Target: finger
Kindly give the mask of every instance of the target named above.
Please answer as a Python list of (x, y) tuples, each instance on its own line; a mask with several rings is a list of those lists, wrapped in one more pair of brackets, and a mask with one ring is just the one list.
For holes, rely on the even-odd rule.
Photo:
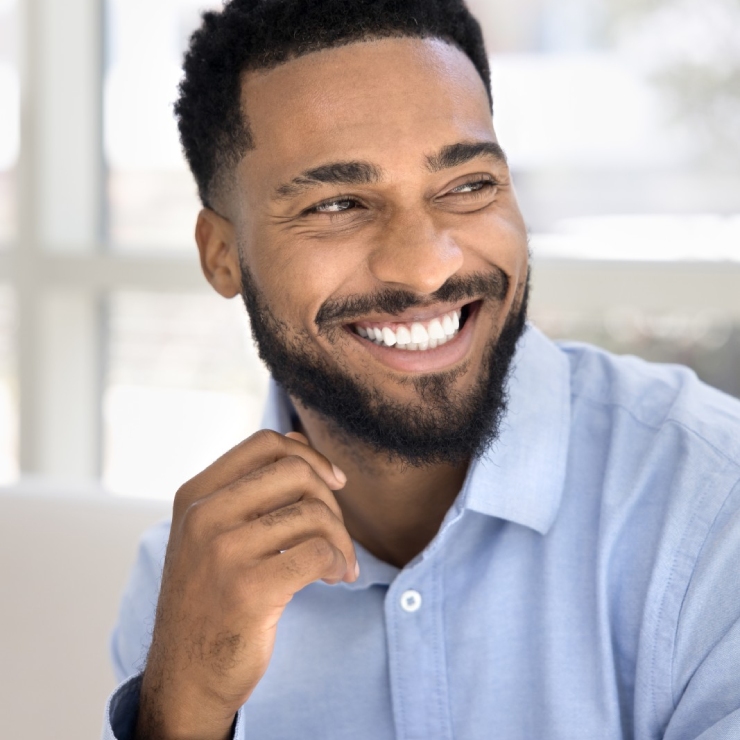
[[(335, 478), (343, 484), (346, 484), (347, 478), (346, 474), (336, 464), (332, 463), (332, 468)], [(306, 436), (298, 432), (290, 432), (285, 435), (288, 438), (296, 440), (310, 447), (310, 442)]]
[(338, 519), (343, 520), (341, 509), (332, 492), (304, 459), (296, 456), (290, 456), (233, 481), (223, 488), (209, 495), (194, 501), (184, 508), (173, 527), (174, 531), (194, 542), (204, 543), (221, 534), (239, 528), (244, 524), (309, 498), (320, 500)]
[(191, 529), (198, 537), (209, 536), (241, 526), (245, 522), (253, 521), (306, 499), (314, 499), (322, 502), (339, 521), (343, 522), (343, 514), (333, 493), (310, 465), (300, 456), (288, 456), (231, 482), (221, 489), (190, 504), (181, 516), (182, 526)]
[[(288, 522), (284, 522), (279, 531), (275, 529), (259, 532), (255, 530), (242, 532), (242, 540), (237, 546), (227, 548), (232, 556), (225, 563), (224, 570), (237, 568), (236, 577), (242, 572), (263, 567), (260, 565), (283, 553), (292, 551), (304, 542), (320, 539), (330, 543), (341, 555), (342, 569), (337, 573), (322, 573), (314, 578), (326, 579), (331, 584), (344, 580), (349, 583), (354, 582), (359, 575), (359, 566), (351, 538), (337, 521), (334, 525), (323, 526), (310, 522), (301, 522), (305, 527), (300, 527), (297, 522), (293, 532)], [(228, 536), (235, 536), (235, 532), (229, 532)]]
[(289, 549), (279, 553), (266, 560), (264, 564), (265, 576), (279, 587), (286, 588), (291, 596), (312, 583), (324, 579), (335, 583), (347, 577), (350, 571), (343, 553), (326, 539), (318, 537), (306, 540)]
[(318, 537), (326, 539), (342, 553), (350, 572), (345, 575), (354, 575), (357, 558), (352, 539), (342, 521), (319, 499), (309, 498), (265, 515), (250, 522), (241, 528), (240, 533), (247, 549), (251, 550), (254, 557), (268, 557), (278, 552), (290, 550), (304, 541)]
[(292, 454), (301, 457), (309, 463), (330, 489), (337, 490), (343, 487), (346, 480), (337, 477), (330, 461), (308, 445), (270, 430), (261, 430), (227, 452), (208, 467), (181, 487), (176, 496), (176, 508), (179, 500), (186, 506), (193, 501), (221, 488), (251, 472)]
[(215, 550), (218, 561), (222, 564), (219, 568), (220, 573), (227, 568), (243, 572), (254, 567), (255, 562), (270, 558), (280, 552), (291, 550), (304, 541), (319, 538), (325, 539), (342, 553), (348, 572), (341, 575), (349, 582), (356, 579), (357, 557), (352, 539), (340, 518), (320, 498), (310, 497), (242, 523), (238, 526), (205, 538)]

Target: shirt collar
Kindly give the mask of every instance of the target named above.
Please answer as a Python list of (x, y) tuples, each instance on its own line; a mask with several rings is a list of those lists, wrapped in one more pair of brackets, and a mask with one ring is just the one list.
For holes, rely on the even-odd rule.
[(286, 434), (296, 429), (296, 414), (292, 403), (286, 392), (270, 376), (267, 397), (263, 413), (261, 428), (275, 431), (281, 434)]
[[(508, 383), (508, 407), (498, 437), (482, 455), (471, 464), (464, 486), (454, 508), (458, 511), (468, 509), (529, 527), (545, 535), (554, 522), (560, 505), (565, 476), (570, 424), (570, 374), (569, 363), (561, 351), (537, 329), (529, 325), (518, 345)], [(271, 378), (262, 426), (284, 434), (295, 429), (295, 412), (289, 398), (282, 388)]]
[(534, 327), (529, 325), (518, 346), (508, 385), (508, 406), (498, 437), (484, 453), (472, 464), (459, 500), (460, 507), (529, 527), (545, 535), (554, 522), (560, 505), (565, 478), (570, 428), (570, 365), (561, 350)]

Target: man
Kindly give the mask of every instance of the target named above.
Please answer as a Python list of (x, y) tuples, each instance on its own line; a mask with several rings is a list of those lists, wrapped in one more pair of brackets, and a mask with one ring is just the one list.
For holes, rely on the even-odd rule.
[(527, 238), (504, 155), (492, 126), (488, 68), (480, 30), (460, 0), (232, 0), (221, 13), (207, 13), (189, 49), (177, 112), (184, 147), (204, 204), (195, 229), (203, 272), (226, 299), (243, 294), (258, 350), (274, 377), (264, 429), (230, 451), (176, 492), (172, 523), (146, 533), (111, 645), (122, 683), (108, 705), (105, 737), (122, 739), (327, 738), (507, 738), (661, 738), (672, 740), (740, 738), (740, 409), (738, 403), (702, 385), (689, 372), (611, 356), (588, 346), (555, 346), (525, 322), (529, 267)]

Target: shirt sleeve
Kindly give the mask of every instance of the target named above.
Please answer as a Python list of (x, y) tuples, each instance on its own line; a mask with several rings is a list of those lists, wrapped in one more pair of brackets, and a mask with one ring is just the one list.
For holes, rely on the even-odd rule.
[[(106, 708), (106, 721), (103, 729), (102, 740), (133, 740), (138, 711), (140, 691), (142, 676), (140, 674), (123, 682), (114, 692), (109, 699)], [(237, 715), (232, 736), (232, 740), (246, 737), (243, 730), (243, 713), (241, 709)]]
[(664, 734), (664, 740), (740, 740), (740, 484), (737, 484), (713, 524), (702, 549), (682, 604), (675, 643), (672, 680), (675, 708)]
[(124, 681), (114, 692), (109, 699), (106, 706), (105, 717), (102, 740), (133, 740), (138, 711), (140, 689), (141, 683), (141, 674)]

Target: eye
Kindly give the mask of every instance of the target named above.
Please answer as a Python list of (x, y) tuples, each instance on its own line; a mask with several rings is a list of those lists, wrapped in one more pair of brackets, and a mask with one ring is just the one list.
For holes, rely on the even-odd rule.
[(305, 213), (309, 214), (318, 213), (334, 214), (341, 213), (358, 208), (359, 202), (352, 198), (342, 197), (320, 203), (308, 209)]
[(450, 190), (448, 194), (459, 194), (463, 195), (474, 194), (487, 194), (497, 188), (498, 184), (495, 180), (487, 178), (462, 184), (451, 190)]

